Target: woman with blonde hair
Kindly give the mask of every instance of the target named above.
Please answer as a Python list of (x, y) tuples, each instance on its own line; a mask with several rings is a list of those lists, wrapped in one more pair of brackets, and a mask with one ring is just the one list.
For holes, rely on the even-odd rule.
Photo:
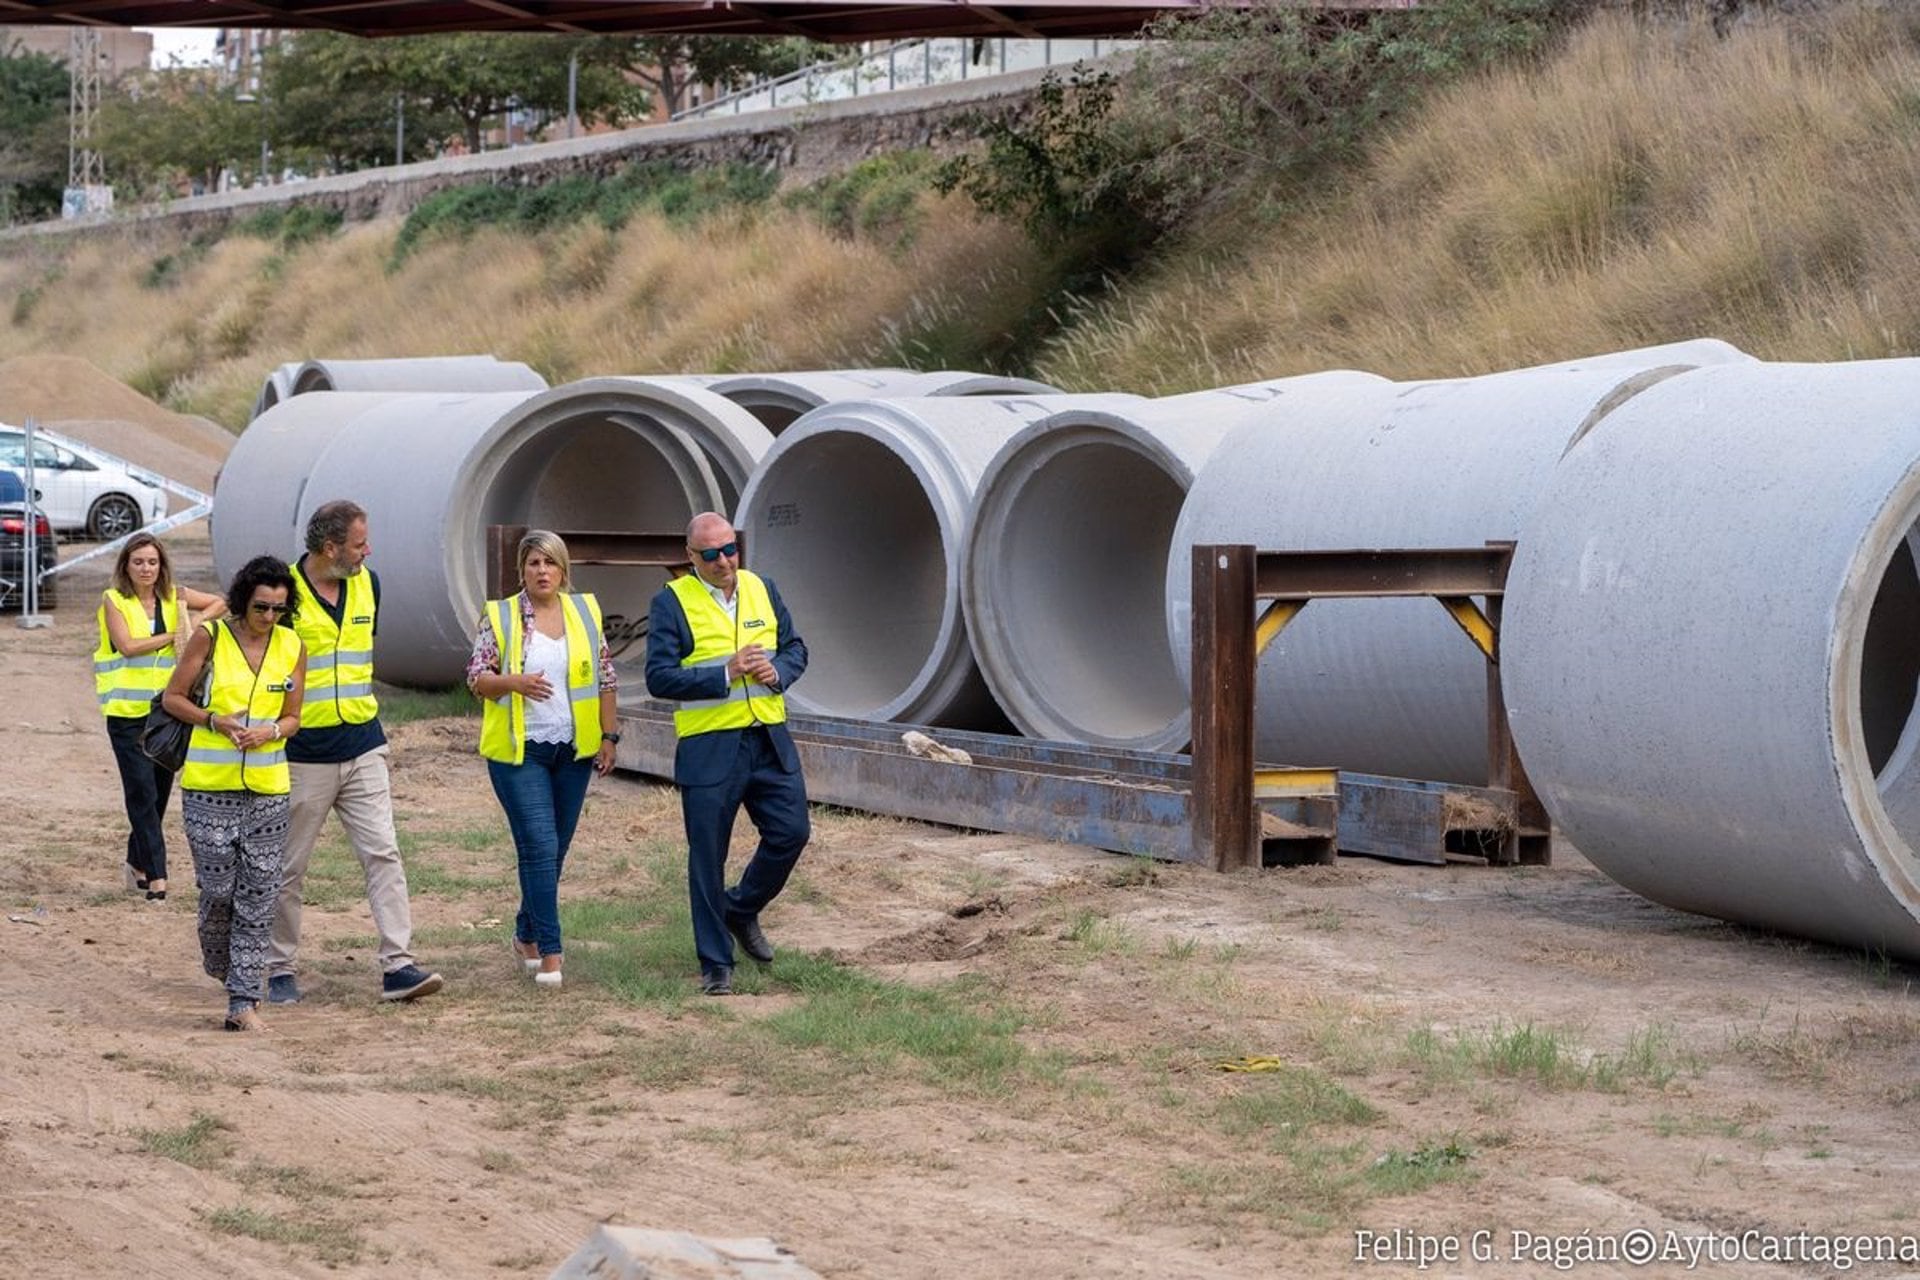
[(494, 790), (505, 811), (515, 843), (522, 895), (513, 936), (515, 951), (538, 985), (558, 988), (562, 981), (562, 943), (557, 900), (558, 883), (592, 775), (610, 772), (618, 739), (616, 713), (617, 683), (596, 597), (571, 591), (570, 562), (565, 542), (549, 531), (533, 529), (521, 539), (516, 557), (523, 590), (510, 599), (489, 601), (481, 618), (467, 672), (467, 686), (485, 702), (480, 744)]
[(198, 624), (226, 613), (224, 598), (175, 584), (167, 549), (153, 534), (143, 532), (132, 535), (120, 550), (97, 612), (98, 641), (94, 657), (96, 690), (119, 773), (130, 830), (127, 841), (126, 872), (128, 887), (145, 891), (147, 900), (166, 899), (167, 861), (162, 823), (173, 783), (172, 774), (144, 755), (138, 741), (153, 698), (166, 687), (180, 645)]

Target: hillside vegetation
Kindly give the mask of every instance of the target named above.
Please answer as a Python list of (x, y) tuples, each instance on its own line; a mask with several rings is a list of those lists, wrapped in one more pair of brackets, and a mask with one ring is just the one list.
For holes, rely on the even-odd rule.
[(1369, 133), (1366, 144), (1278, 190), (1256, 184), (1197, 203), (1109, 288), (1070, 292), (1077, 263), (1061, 245), (932, 187), (925, 156), (883, 157), (819, 188), (785, 194), (719, 179), (668, 199), (642, 174), (611, 197), (578, 190), (447, 202), (409, 224), (313, 225), (290, 216), (204, 243), (167, 230), (10, 243), (0, 249), (0, 358), (37, 351), (83, 356), (170, 406), (239, 426), (266, 371), (286, 359), (488, 352), (529, 362), (555, 381), (596, 374), (907, 364), (1026, 372), (1071, 388), (1165, 393), (1342, 366), (1407, 377), (1463, 374), (1690, 336), (1720, 336), (1768, 359), (1839, 359), (1912, 353), (1920, 330), (1920, 20), (1898, 5), (1741, 20), (1722, 36), (1703, 23), (1601, 14), (1543, 52), (1467, 78)]

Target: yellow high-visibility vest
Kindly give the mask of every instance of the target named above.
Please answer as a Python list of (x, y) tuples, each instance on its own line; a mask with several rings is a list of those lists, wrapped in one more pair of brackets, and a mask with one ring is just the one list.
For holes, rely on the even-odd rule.
[(370, 574), (366, 570), (341, 580), (343, 595), (342, 621), (337, 627), (325, 606), (312, 591), (296, 562), (292, 567), (298, 606), (294, 627), (308, 654), (307, 687), (301, 713), (302, 727), (321, 728), (370, 722), (378, 715), (378, 703), (373, 691), (373, 647), (376, 608)]
[[(212, 665), (208, 709), (214, 715), (229, 717), (244, 714), (249, 725), (263, 725), (278, 718), (292, 687), (303, 646), (292, 628), (274, 626), (259, 672), (255, 673), (228, 626), (212, 621), (213, 643), (208, 660)], [(247, 751), (240, 750), (228, 736), (197, 724), (190, 739), (187, 760), (179, 779), (184, 789), (203, 791), (245, 791), (267, 795), (288, 794), (291, 786), (284, 740), (273, 740)]]
[[(760, 644), (770, 656), (778, 651), (780, 636), (771, 598), (762, 579), (749, 571), (739, 570), (736, 581), (736, 614), (731, 619), (696, 574), (686, 574), (668, 583), (685, 610), (693, 640), (693, 649), (681, 662), (682, 667), (723, 667), (731, 656), (750, 642)], [(724, 697), (679, 702), (673, 717), (678, 737), (786, 721), (783, 694), (742, 677), (731, 682)]]
[[(601, 743), (600, 692), (600, 653), (603, 646), (602, 613), (596, 598), (592, 594), (570, 593), (562, 597), (567, 657), (567, 693), (572, 713), (576, 759), (596, 756)], [(525, 751), (525, 720), (524, 697), (515, 691), (485, 702), (479, 751), (486, 759), (514, 765), (523, 764)], [(501, 675), (511, 675), (523, 672), (524, 635), (519, 595), (507, 599), (488, 601), (484, 616), (501, 654)]]
[[(99, 640), (94, 656), (96, 695), (105, 717), (144, 717), (149, 711), (152, 698), (166, 687), (176, 660), (176, 648), (172, 644), (148, 654), (128, 658), (113, 647), (108, 628), (106, 611), (109, 601), (125, 617), (130, 635), (137, 639), (152, 636), (153, 618), (144, 611), (137, 598), (109, 588), (97, 613)], [(181, 604), (178, 591), (160, 602), (162, 624), (169, 632), (179, 627)]]

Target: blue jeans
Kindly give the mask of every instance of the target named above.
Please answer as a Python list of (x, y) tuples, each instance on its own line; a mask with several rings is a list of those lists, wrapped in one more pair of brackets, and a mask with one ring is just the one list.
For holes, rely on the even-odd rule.
[[(730, 777), (712, 786), (682, 787), (682, 806), (689, 848), (689, 893), (696, 948), (703, 974), (732, 968), (734, 960), (733, 942), (725, 926), (726, 917), (755, 917), (780, 893), (811, 835), (803, 774), (785, 772), (765, 731), (751, 728), (740, 734), (738, 754)], [(743, 805), (759, 833), (760, 842), (733, 889), (723, 889), (726, 862), (735, 816)]]
[(560, 955), (562, 947), (557, 900), (558, 883), (592, 775), (594, 758), (576, 759), (573, 743), (553, 744), (529, 741), (525, 745), (524, 763), (516, 766), (488, 760), (488, 773), (495, 793), (504, 808), (516, 848), (522, 903), (515, 922), (515, 940), (535, 943), (541, 955)]

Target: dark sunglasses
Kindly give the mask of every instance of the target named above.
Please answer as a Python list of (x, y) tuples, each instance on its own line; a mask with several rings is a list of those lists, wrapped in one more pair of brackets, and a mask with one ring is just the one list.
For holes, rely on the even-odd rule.
[(287, 604), (279, 604), (260, 601), (252, 601), (249, 606), (251, 613), (262, 614), (283, 615), (289, 611), (291, 606)]
[(704, 562), (713, 563), (722, 556), (733, 558), (738, 555), (738, 542), (729, 542), (720, 546), (702, 549), (697, 553)]

